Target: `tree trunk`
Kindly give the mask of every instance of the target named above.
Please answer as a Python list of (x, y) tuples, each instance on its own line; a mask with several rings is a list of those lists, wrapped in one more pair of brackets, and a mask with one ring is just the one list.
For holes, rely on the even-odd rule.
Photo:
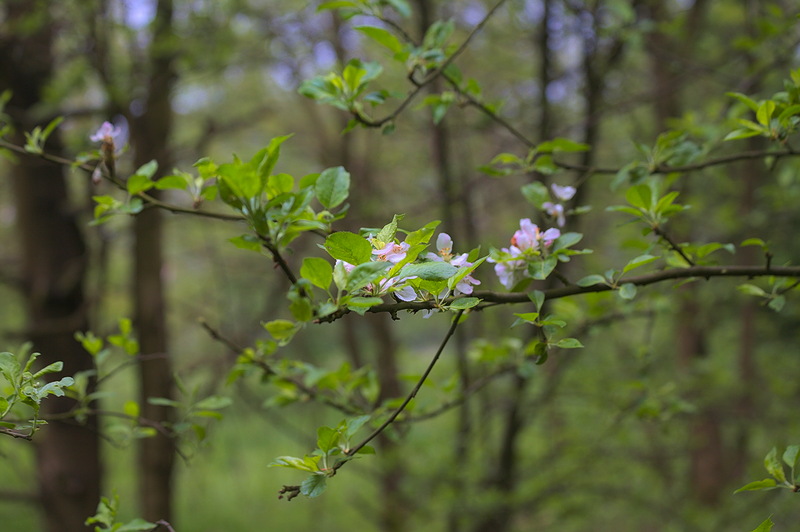
[[(171, 398), (173, 394), (171, 361), (167, 355), (167, 334), (163, 280), (161, 274), (163, 266), (162, 247), (162, 214), (158, 209), (149, 208), (137, 215), (134, 224), (134, 285), (135, 319), (142, 355), (165, 354), (140, 362), (140, 394), (141, 414), (144, 418), (158, 422), (170, 422), (171, 408), (149, 404), (146, 398), (153, 397)], [(157, 7), (151, 56), (151, 67), (145, 113), (132, 123), (132, 142), (134, 146), (136, 168), (154, 158), (159, 164), (159, 175), (170, 168), (172, 162), (168, 144), (172, 123), (170, 96), (175, 77), (170, 41), (172, 37), (172, 0), (160, 0)], [(173, 443), (160, 433), (154, 437), (142, 440), (139, 452), (139, 483), (141, 510), (144, 518), (150, 521), (172, 520), (172, 486), (174, 455)]]
[[(17, 205), (17, 225), (21, 239), (22, 261), (21, 276), (26, 297), (30, 337), (36, 350), (42, 353), (40, 360), (43, 366), (59, 360), (64, 362), (63, 376), (93, 368), (93, 360), (73, 338), (75, 331), (88, 329), (87, 310), (84, 298), (84, 277), (87, 257), (83, 238), (76, 221), (76, 211), (70, 206), (63, 169), (50, 163), (26, 157), (10, 168)], [(96, 420), (92, 416), (84, 427), (71, 420), (52, 422), (36, 435), (38, 473), (46, 527), (51, 532), (85, 532), (85, 518), (94, 514), (100, 495), (101, 470)], [(27, 121), (28, 110), (38, 103), (42, 90), (52, 75), (52, 25), (46, 19), (34, 33), (17, 35), (7, 31), (0, 42), (0, 90), (11, 89), (14, 93), (7, 109), (14, 117), (18, 129), (31, 129), (34, 124)], [(67, 411), (75, 404), (71, 399), (51, 397), (42, 402), (42, 417)], [(21, 2), (8, 5), (6, 24), (12, 29), (21, 18), (30, 15), (31, 4)], [(58, 153), (63, 148), (57, 130), (48, 139), (48, 151)], [(25, 140), (19, 132), (13, 140), (20, 145)]]

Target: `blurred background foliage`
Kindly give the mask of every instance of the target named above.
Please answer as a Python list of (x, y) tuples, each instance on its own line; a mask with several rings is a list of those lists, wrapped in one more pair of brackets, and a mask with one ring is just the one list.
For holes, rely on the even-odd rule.
[[(341, 415), (309, 400), (274, 407), (275, 388), (253, 375), (226, 387), (226, 376), (237, 357), (198, 326), (201, 317), (242, 347), (269, 338), (260, 323), (287, 316), (286, 282), (266, 256), (234, 247), (228, 240), (246, 231), (239, 224), (166, 214), (163, 223), (161, 279), (164, 283), (169, 358), (187, 384), (235, 399), (187, 463), (176, 462), (172, 523), (181, 532), (245, 530), (514, 530), (749, 531), (771, 513), (777, 530), (793, 530), (800, 510), (789, 494), (772, 492), (731, 495), (735, 488), (763, 476), (762, 458), (771, 447), (800, 442), (798, 336), (799, 306), (791, 298), (779, 314), (735, 290), (735, 280), (642, 288), (634, 301), (623, 301), (611, 292), (556, 301), (551, 310), (565, 318), (586, 349), (557, 352), (542, 367), (516, 361), (530, 331), (509, 327), (518, 308), (493, 308), (472, 316), (416, 400), (409, 417), (379, 442), (377, 456), (361, 459), (330, 480), (328, 492), (315, 499), (277, 500), (279, 486), (301, 481), (294, 471), (266, 468), (275, 456), (307, 452), (314, 447), (316, 426), (336, 424)], [(575, 279), (619, 265), (644, 252), (652, 241), (604, 207), (622, 202), (622, 192), (609, 189), (614, 176), (577, 172), (492, 178), (477, 170), (502, 151), (524, 156), (527, 150), (510, 133), (473, 108), (452, 106), (437, 126), (420, 99), (398, 117), (393, 134), (359, 128), (341, 135), (349, 116), (298, 95), (301, 81), (336, 70), (353, 57), (385, 64), (378, 86), (405, 94), (408, 74), (354, 27), (376, 20), (317, 11), (318, 3), (292, 0), (64, 0), (59, 2), (6, 0), (0, 7), (0, 37), (5, 43), (48, 31), (53, 67), (33, 105), (8, 109), (25, 130), (63, 114), (61, 154), (68, 157), (90, 149), (88, 138), (103, 120), (124, 116), (132, 126), (147, 112), (150, 80), (159, 59), (169, 55), (172, 75), (167, 94), (172, 123), (163, 149), (171, 165), (186, 170), (201, 156), (228, 162), (234, 152), (246, 160), (275, 136), (295, 133), (284, 145), (278, 170), (298, 177), (342, 164), (352, 173), (351, 212), (336, 228), (382, 227), (395, 212), (407, 214), (401, 225), (411, 230), (438, 218), (460, 252), (506, 246), (520, 218), (540, 216), (518, 191), (534, 178), (580, 186), (580, 203), (594, 208), (568, 222), (594, 254), (573, 259), (565, 273)], [(690, 138), (720, 155), (764, 147), (754, 139), (720, 143), (746, 109), (724, 92), (770, 97), (800, 60), (797, 6), (790, 0), (508, 0), (456, 62), (465, 78), (474, 78), (499, 115), (535, 141), (558, 136), (592, 144), (592, 152), (569, 159), (586, 166), (619, 168), (640, 156), (632, 140), (651, 146), (665, 129), (684, 129)], [(769, 242), (776, 266), (800, 261), (799, 161), (787, 158), (770, 167), (759, 160), (714, 167), (674, 178), (682, 203), (692, 206), (673, 226), (682, 241), (735, 243), (754, 236)], [(335, 325), (323, 324), (302, 331), (280, 354), (333, 371), (345, 364), (374, 367), (384, 399), (408, 392), (447, 328), (446, 316), (350, 316)], [(85, 294), (90, 329), (101, 335), (113, 333), (119, 317), (133, 314), (133, 219), (122, 217), (91, 227), (93, 196), (111, 191), (79, 171), (66, 170), (70, 204), (88, 249)], [(12, 350), (29, 337), (15, 196), (9, 178), (0, 183), (0, 346)], [(45, 530), (35, 462), (37, 443), (1, 438), (0, 443), (0, 529)], [(458, 44), (487, 13), (488, 1), (407, 0), (412, 16), (385, 11), (416, 40), (433, 20), (453, 20)], [(135, 445), (121, 447), (102, 441), (102, 493), (118, 490), (125, 516), (139, 515)], [(509, 370), (436, 419), (413, 421), (413, 416), (451, 398), (454, 374), (465, 388), (506, 364)], [(103, 410), (119, 410), (137, 394), (137, 374), (123, 373), (104, 385)], [(313, 235), (295, 241), (289, 261), (295, 269), (322, 241)], [(503, 289), (488, 264), (476, 273), (483, 289)], [(763, 264), (758, 248), (737, 249), (736, 263)], [(156, 13), (169, 7), (170, 30), (158, 37)], [(132, 153), (117, 161), (120, 176), (136, 169)], [(120, 420), (101, 419), (100, 435)]]

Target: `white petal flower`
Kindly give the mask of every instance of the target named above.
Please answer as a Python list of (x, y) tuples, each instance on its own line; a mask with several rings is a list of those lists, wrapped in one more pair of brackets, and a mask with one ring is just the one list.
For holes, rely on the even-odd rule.
[(567, 201), (573, 198), (576, 192), (576, 188), (571, 186), (565, 186), (563, 187), (552, 183), (551, 188), (557, 199), (561, 201)]

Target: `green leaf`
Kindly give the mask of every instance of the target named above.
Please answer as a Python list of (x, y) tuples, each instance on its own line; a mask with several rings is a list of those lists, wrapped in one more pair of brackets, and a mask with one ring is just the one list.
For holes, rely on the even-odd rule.
[(757, 286), (745, 283), (737, 286), (737, 290), (749, 295), (765, 297), (766, 293), (764, 290)]
[(559, 259), (554, 255), (552, 255), (543, 260), (534, 262), (528, 265), (528, 271), (535, 280), (545, 280), (555, 268)]
[(784, 463), (788, 466), (793, 469), (796, 467), (797, 462), (800, 457), (800, 445), (791, 445), (787, 447), (782, 456)]
[(647, 211), (652, 207), (652, 192), (649, 186), (645, 185), (638, 185), (630, 188), (626, 193), (626, 198), (629, 203), (635, 207), (637, 207)]
[(294, 135), (291, 134), (271, 139), (269, 145), (261, 150), (251, 159), (250, 164), (255, 170), (260, 179), (262, 186), (271, 174), (280, 155), (280, 145)]
[(760, 246), (763, 248), (767, 247), (765, 242), (761, 239), (757, 238), (751, 238), (743, 241), (740, 245), (742, 247), (755, 245)]
[(136, 518), (124, 524), (118, 528), (114, 528), (115, 532), (126, 532), (145, 531), (149, 531), (155, 529), (159, 525), (144, 520), (140, 518)]
[(138, 194), (147, 190), (148, 190), (156, 185), (146, 176), (141, 174), (135, 174), (129, 178), (127, 182), (127, 189), (129, 194), (134, 195)]
[(557, 251), (568, 248), (579, 242), (583, 238), (583, 234), (578, 233), (574, 232), (571, 232), (562, 234), (554, 241), (552, 246), (551, 253), (555, 254)]
[(283, 173), (276, 175), (270, 175), (267, 180), (267, 185), (270, 197), (274, 197), (286, 193), (292, 192), (294, 185), (294, 179), (291, 175)]
[(369, 415), (364, 415), (362, 416), (356, 417), (346, 421), (346, 428), (343, 434), (345, 438), (348, 442), (362, 426), (370, 420), (371, 416)]
[(411, 15), (411, 9), (409, 4), (404, 0), (386, 0), (386, 3), (390, 5), (404, 18), (409, 18)]
[(316, 173), (314, 174), (309, 174), (300, 179), (299, 186), (301, 190), (308, 187), (313, 187), (321, 174)]
[(165, 406), (177, 408), (181, 408), (184, 406), (180, 402), (166, 398), (158, 397), (148, 397), (147, 402), (152, 405), (161, 406)]
[(193, 408), (197, 410), (219, 410), (227, 407), (233, 404), (233, 400), (229, 397), (219, 396), (210, 396), (193, 405)]
[(599, 284), (605, 284), (606, 282), (605, 278), (600, 275), (595, 274), (584, 277), (575, 283), (579, 286), (586, 287), (591, 286)]
[(354, 2), (346, 0), (335, 0), (333, 1), (325, 2), (321, 4), (317, 7), (317, 12), (328, 10), (332, 10), (342, 8), (347, 8), (358, 9), (359, 5)]
[(9, 352), (0, 352), (0, 371), (11, 386), (18, 385), (22, 373), (19, 361), (15, 355)]
[(735, 98), (743, 103), (753, 111), (757, 112), (759, 107), (757, 103), (745, 95), (740, 93), (733, 92), (729, 92), (725, 95)]
[(272, 335), (274, 339), (278, 341), (280, 345), (286, 345), (292, 338), (299, 328), (298, 325), (290, 321), (282, 319), (278, 319), (264, 324), (265, 329)]
[(139, 175), (144, 176), (149, 180), (154, 175), (158, 168), (158, 164), (156, 160), (152, 160), (140, 167), (135, 173), (135, 175)]
[(540, 314), (537, 312), (530, 313), (515, 313), (514, 315), (518, 317), (518, 320), (511, 326), (513, 327), (521, 322), (525, 322), (535, 324)]
[(327, 291), (332, 281), (333, 275), (333, 268), (327, 260), (316, 257), (305, 257), (303, 261), (300, 271), (302, 277), (309, 280), (312, 284)]
[(348, 274), (346, 287), (345, 288), (348, 292), (352, 293), (364, 287), (368, 284), (372, 283), (384, 275), (385, 271), (393, 265), (391, 263), (383, 261), (377, 261), (373, 262), (366, 262), (357, 266)]
[(776, 312), (780, 312), (784, 306), (786, 301), (785, 296), (781, 295), (772, 299), (768, 302), (767, 306)]
[(350, 179), (350, 175), (342, 166), (327, 169), (320, 174), (315, 183), (315, 192), (318, 199), (323, 206), (329, 209), (334, 208), (346, 200), (349, 195)]
[(159, 190), (170, 189), (186, 189), (188, 184), (185, 178), (179, 175), (169, 175), (162, 178), (155, 182), (155, 188)]
[(459, 269), (446, 262), (427, 262), (418, 264), (409, 264), (402, 268), (399, 274), (400, 278), (416, 276), (421, 279), (431, 281), (445, 281), (457, 273)]
[(314, 498), (322, 494), (326, 488), (327, 477), (322, 474), (313, 474), (304, 481), (301, 485), (301, 493), (310, 498)]
[(627, 283), (622, 285), (619, 289), (619, 294), (621, 298), (628, 300), (632, 300), (635, 296), (637, 292), (637, 289), (635, 285), (631, 283)]
[(541, 209), (543, 203), (551, 201), (549, 192), (546, 186), (542, 183), (538, 181), (522, 186), (521, 191), (526, 200), (539, 209)]
[(353, 28), (369, 37), (385, 47), (389, 48), (392, 52), (397, 53), (402, 52), (403, 47), (399, 40), (393, 35), (384, 29), (371, 26), (358, 26)]
[(771, 518), (768, 518), (763, 522), (754, 530), (751, 532), (770, 532), (771, 529), (774, 523), (771, 520)]
[(558, 341), (556, 345), (557, 347), (567, 349), (580, 348), (584, 347), (582, 343), (578, 340), (574, 338), (566, 338)]
[(787, 118), (794, 115), (800, 114), (800, 104), (796, 104), (787, 107), (778, 117), (778, 120), (782, 122)]
[(761, 131), (755, 131), (751, 129), (738, 129), (731, 132), (723, 138), (723, 141), (735, 140), (753, 137), (761, 134)]
[(347, 232), (336, 232), (327, 237), (324, 247), (334, 259), (337, 259), (354, 265), (358, 265), (369, 261), (371, 256), (372, 247), (367, 240), (353, 233)]
[(641, 266), (645, 265), (654, 261), (660, 257), (653, 256), (648, 254), (644, 254), (631, 260), (623, 269), (622, 272), (624, 274), (631, 270)]
[(709, 243), (698, 248), (696, 252), (697, 257), (701, 259), (719, 249), (726, 249), (729, 253), (734, 254), (735, 250), (733, 244)]
[(777, 456), (777, 448), (774, 447), (767, 455), (764, 460), (764, 465), (768, 473), (769, 473), (779, 482), (785, 482), (786, 480), (783, 466)]
[(305, 471), (313, 472), (318, 470), (318, 467), (314, 467), (305, 460), (297, 457), (287, 456), (281, 456), (274, 459), (267, 467), (284, 467), (302, 470)]
[(765, 480), (751, 482), (733, 492), (735, 494), (744, 491), (748, 491), (766, 489), (772, 488), (776, 486), (776, 481), (773, 479), (763, 479)]
[(44, 368), (33, 374), (32, 378), (36, 379), (46, 374), (60, 372), (63, 368), (63, 362), (59, 361), (48, 365)]
[(392, 221), (388, 224), (383, 227), (378, 233), (376, 237), (377, 240), (385, 244), (393, 241), (395, 237), (398, 225), (398, 222), (402, 220), (404, 216), (404, 214), (399, 215), (395, 214)]
[(437, 220), (428, 223), (420, 229), (412, 232), (407, 235), (404, 241), (406, 243), (413, 247), (418, 244), (426, 244), (428, 243), (436, 228), (441, 222)]
[(539, 290), (535, 290), (527, 295), (530, 300), (536, 304), (537, 311), (541, 312), (541, 310), (545, 300), (545, 293)]
[(572, 141), (564, 138), (555, 138), (555, 139), (541, 143), (536, 148), (539, 153), (568, 152), (580, 152), (587, 151), (591, 148), (589, 145)]
[(383, 304), (383, 300), (379, 297), (353, 297), (347, 300), (347, 306), (349, 307), (362, 308), (366, 309), (379, 304)]
[(450, 310), (455, 310), (468, 309), (473, 307), (479, 304), (481, 300), (475, 297), (463, 297), (453, 301), (449, 306)]
[(237, 248), (250, 250), (255, 251), (261, 253), (261, 241), (254, 235), (249, 234), (245, 234), (240, 236), (229, 239), (229, 242), (233, 243)]
[(758, 122), (764, 126), (769, 128), (770, 121), (776, 107), (775, 102), (767, 100), (759, 107), (756, 114)]
[(329, 454), (331, 450), (337, 448), (340, 437), (340, 434), (337, 430), (324, 426), (318, 428), (318, 440), (317, 445), (322, 452), (326, 454)]

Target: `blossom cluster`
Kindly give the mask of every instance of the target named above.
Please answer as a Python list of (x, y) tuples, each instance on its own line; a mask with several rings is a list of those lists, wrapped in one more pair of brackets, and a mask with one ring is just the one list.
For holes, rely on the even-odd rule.
[[(564, 207), (561, 203), (548, 202), (543, 202), (542, 207), (548, 215), (556, 219), (557, 225), (563, 228), (566, 222), (565, 216)], [(551, 188), (555, 197), (563, 203), (573, 198), (576, 192), (576, 188), (571, 186), (560, 186), (552, 183)]]
[[(378, 280), (376, 284), (370, 283), (364, 289), (365, 295), (380, 296), (390, 294), (403, 301), (425, 300), (430, 299), (430, 294), (409, 284), (416, 276), (388, 277)], [(457, 268), (471, 268), (474, 264), (468, 261), (468, 254), (452, 254), (453, 244), (451, 237), (445, 233), (441, 233), (437, 239), (437, 247), (438, 253), (427, 253), (425, 257), (428, 262), (445, 262)], [(406, 242), (398, 243), (393, 241), (386, 243), (373, 239), (370, 235), (367, 239), (375, 249), (372, 250), (373, 261), (383, 261), (396, 265), (405, 260), (410, 247)], [(473, 287), (482, 283), (471, 275), (467, 274), (456, 285), (451, 292), (453, 296), (468, 295), (473, 292)], [(337, 264), (341, 263), (348, 274), (354, 270), (354, 265), (337, 259)], [(449, 297), (450, 289), (445, 288), (442, 292), (436, 295), (440, 298)], [(425, 317), (431, 315), (429, 310)]]
[(532, 223), (530, 219), (520, 219), (520, 229), (515, 232), (511, 239), (511, 247), (502, 249), (495, 257), (490, 257), (488, 261), (496, 264), (494, 269), (501, 283), (509, 290), (523, 278), (531, 277), (528, 271), (528, 264), (534, 260), (538, 260), (561, 234), (559, 229), (551, 228), (542, 232), (537, 225)]

